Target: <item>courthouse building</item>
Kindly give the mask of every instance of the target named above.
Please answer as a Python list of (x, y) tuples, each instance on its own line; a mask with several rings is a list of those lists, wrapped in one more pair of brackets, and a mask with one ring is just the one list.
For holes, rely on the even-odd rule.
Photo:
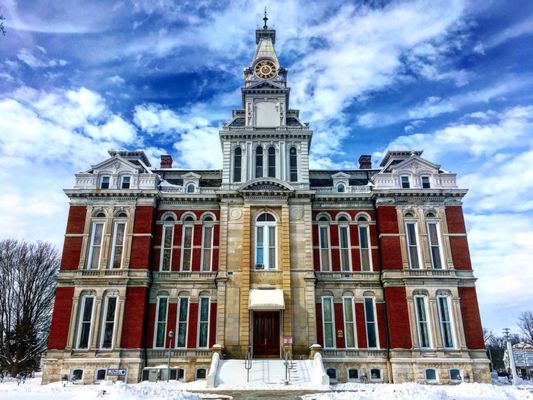
[(320, 344), (324, 365), (332, 381), (429, 382), (488, 381), (489, 375), (461, 201), (468, 191), (457, 186), (456, 175), (423, 158), (422, 151), (389, 151), (377, 167), (368, 155), (359, 156), (359, 169), (310, 170), (309, 155), (313, 130), (289, 104), (288, 70), (281, 65), (274, 47), (277, 32), (265, 26), (255, 32), (257, 46), (250, 65), (243, 70), (242, 105), (220, 129), (222, 170), (187, 170), (175, 168), (170, 155), (162, 155), (160, 166), (152, 166), (143, 151), (109, 151), (109, 158), (76, 175), (74, 188), (64, 190), (71, 201), (42, 383), (60, 380), (65, 375), (88, 384), (105, 378), (110, 369), (127, 371), (127, 382), (138, 382), (166, 363), (170, 353), (171, 378), (188, 381), (206, 378), (215, 344), (220, 346), (223, 359), (244, 359), (250, 346), (255, 358), (281, 358), (286, 348), (296, 360), (309, 358), (311, 345)]

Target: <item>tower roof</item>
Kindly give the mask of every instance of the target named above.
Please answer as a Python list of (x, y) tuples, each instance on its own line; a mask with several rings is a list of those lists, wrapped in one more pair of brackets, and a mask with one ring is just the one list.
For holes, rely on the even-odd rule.
[(269, 58), (275, 61), (275, 62), (279, 67), (279, 61), (276, 53), (274, 48), (276, 33), (275, 29), (270, 29), (267, 24), (268, 19), (265, 8), (264, 24), (263, 28), (256, 30), (256, 42), (257, 46), (256, 51), (254, 55), (253, 62), (261, 58)]

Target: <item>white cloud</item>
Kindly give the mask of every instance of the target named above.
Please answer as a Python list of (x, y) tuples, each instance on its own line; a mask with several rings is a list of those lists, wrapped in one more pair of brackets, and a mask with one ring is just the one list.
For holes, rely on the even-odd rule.
[(18, 59), (28, 66), (32, 68), (48, 68), (67, 65), (67, 61), (62, 59), (50, 59), (46, 54), (46, 50), (42, 47), (36, 45), (36, 51), (31, 51), (30, 49), (24, 48), (19, 51), (17, 55)]
[(121, 77), (117, 75), (115, 75), (106, 79), (113, 84), (119, 86), (125, 83), (125, 80)]

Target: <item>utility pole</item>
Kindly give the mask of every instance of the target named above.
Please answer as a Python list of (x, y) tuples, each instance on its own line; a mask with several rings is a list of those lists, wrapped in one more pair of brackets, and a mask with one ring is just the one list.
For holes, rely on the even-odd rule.
[(518, 380), (514, 358), (514, 356), (512, 346), (510, 341), (509, 338), (510, 329), (508, 328), (502, 329), (506, 339), (506, 342), (507, 350), (509, 361), (509, 365), (511, 370), (512, 376), (513, 385), (517, 385)]

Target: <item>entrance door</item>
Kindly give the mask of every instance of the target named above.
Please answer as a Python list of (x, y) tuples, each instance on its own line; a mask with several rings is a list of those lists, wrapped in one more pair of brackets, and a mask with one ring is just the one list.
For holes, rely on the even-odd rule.
[(253, 351), (254, 357), (280, 357), (280, 311), (265, 311), (263, 312), (253, 312)]

